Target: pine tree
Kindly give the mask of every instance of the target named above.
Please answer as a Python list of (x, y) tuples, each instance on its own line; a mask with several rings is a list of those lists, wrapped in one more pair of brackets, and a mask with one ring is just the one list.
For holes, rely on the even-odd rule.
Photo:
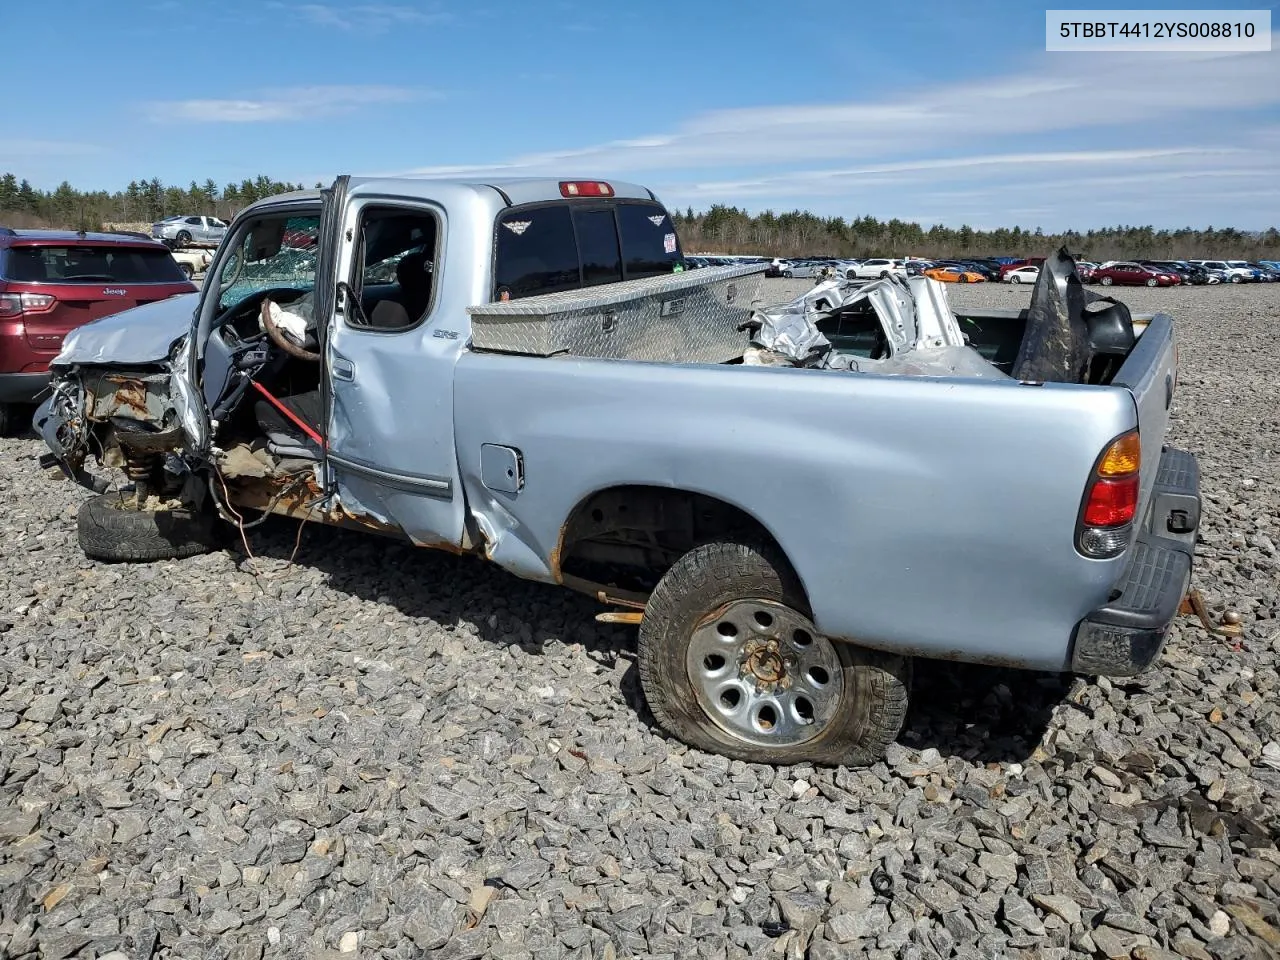
[(0, 179), (0, 210), (14, 210), (18, 209), (20, 201), (18, 183), (14, 173), (6, 172)]

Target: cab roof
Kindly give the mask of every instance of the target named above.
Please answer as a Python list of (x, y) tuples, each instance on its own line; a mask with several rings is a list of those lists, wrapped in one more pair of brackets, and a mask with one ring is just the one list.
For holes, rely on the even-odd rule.
[[(602, 177), (519, 178), (359, 177), (352, 176), (349, 182), (349, 192), (354, 193), (376, 193), (415, 199), (431, 200), (435, 189), (441, 186), (468, 188), (477, 193), (498, 198), (507, 206), (544, 201), (557, 201), (565, 199), (560, 192), (560, 183), (568, 181), (591, 181), (608, 183), (613, 190), (613, 199), (636, 199), (657, 201), (655, 194), (643, 185)], [(279, 203), (319, 201), (322, 193), (317, 188), (274, 195), (260, 200), (245, 209)]]

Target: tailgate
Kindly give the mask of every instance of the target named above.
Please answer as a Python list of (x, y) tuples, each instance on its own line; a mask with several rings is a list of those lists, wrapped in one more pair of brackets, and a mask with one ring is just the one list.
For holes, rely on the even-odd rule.
[(1168, 314), (1158, 313), (1153, 316), (1110, 385), (1127, 389), (1135, 401), (1141, 438), (1142, 458), (1140, 498), (1137, 515), (1144, 523), (1152, 489), (1156, 479), (1169, 420), (1177, 373), (1177, 351), (1172, 319)]

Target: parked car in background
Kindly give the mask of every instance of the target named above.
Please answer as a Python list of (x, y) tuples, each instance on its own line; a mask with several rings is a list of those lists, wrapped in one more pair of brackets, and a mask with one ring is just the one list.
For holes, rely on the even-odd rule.
[(169, 242), (179, 247), (194, 245), (203, 246), (217, 246), (225, 236), (227, 224), (216, 217), (202, 216), (174, 215), (151, 225), (151, 237)]
[(1003, 278), (1004, 282), (1015, 284), (1031, 284), (1035, 283), (1039, 276), (1040, 268), (1034, 265), (1025, 265), (1015, 267), (1005, 272)]
[(892, 275), (907, 276), (907, 270), (902, 260), (884, 258), (873, 258), (864, 260), (856, 266), (846, 270), (845, 274), (848, 279), (871, 279), (884, 278)]
[(1178, 275), (1182, 283), (1193, 285), (1205, 285), (1211, 282), (1207, 272), (1202, 268), (1183, 261), (1168, 261), (1140, 260), (1140, 264), (1158, 272), (1172, 272)]
[(834, 261), (812, 259), (790, 261), (783, 269), (782, 276), (788, 278), (812, 278), (820, 276), (828, 268), (834, 270), (835, 266)]
[(972, 270), (967, 270), (957, 266), (947, 265), (939, 265), (922, 271), (924, 276), (946, 283), (971, 283), (984, 282), (985, 278), (982, 274)]
[(1249, 264), (1260, 274), (1259, 278), (1261, 282), (1274, 282), (1280, 279), (1280, 267), (1261, 262), (1256, 262)]
[(1120, 261), (1104, 265), (1095, 272), (1095, 281), (1106, 286), (1116, 285), (1175, 286), (1181, 283), (1180, 277), (1172, 270), (1156, 270), (1131, 261)]
[(772, 258), (769, 262), (764, 273), (766, 277), (774, 278), (781, 277), (787, 261), (781, 258)]
[(1009, 272), (1024, 266), (1038, 266), (1043, 263), (1044, 257), (1033, 257), (1031, 258), (1020, 259), (1015, 262), (1002, 264), (1000, 268), (1001, 274), (1002, 281)]
[(206, 248), (176, 248), (171, 251), (171, 255), (185, 276), (189, 279), (204, 273), (212, 260), (213, 252)]
[[(48, 384), (48, 363), (60, 352), (65, 334), (87, 322), (135, 307), (197, 291), (165, 246), (152, 240), (123, 235), (0, 228), (0, 434), (29, 425), (21, 416), (22, 408), (36, 400)], [(139, 321), (144, 321), (145, 311), (140, 311)]]
[(953, 260), (955, 261), (941, 261), (948, 265), (958, 266), (964, 269), (981, 274), (986, 281), (998, 282), (1001, 278), (999, 265), (985, 260)]
[(1088, 261), (1076, 261), (1076, 268), (1077, 274), (1081, 281), (1085, 283), (1093, 282), (1094, 276), (1099, 264)]
[(1223, 276), (1225, 282), (1235, 283), (1252, 282), (1255, 278), (1253, 270), (1243, 267), (1233, 267), (1230, 262), (1222, 260), (1190, 260), (1191, 264), (1199, 265), (1209, 271), (1219, 271)]
[(1238, 270), (1246, 271), (1248, 275), (1246, 282), (1256, 282), (1261, 280), (1261, 273), (1260, 269), (1246, 261), (1242, 260), (1231, 260), (1226, 261), (1228, 268)]

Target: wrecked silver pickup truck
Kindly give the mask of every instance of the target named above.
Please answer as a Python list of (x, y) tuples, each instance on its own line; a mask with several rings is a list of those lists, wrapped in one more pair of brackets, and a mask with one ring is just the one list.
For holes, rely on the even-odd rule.
[(250, 525), (271, 514), (393, 536), (421, 546), (480, 555), (518, 576), (580, 590), (617, 609), (606, 618), (639, 625), (639, 674), (653, 714), (668, 732), (701, 748), (757, 762), (872, 762), (900, 732), (914, 656), (1097, 674), (1132, 675), (1156, 658), (1189, 580), (1200, 504), (1195, 459), (1162, 445), (1177, 375), (1173, 323), (1164, 314), (1135, 319), (1122, 304), (1086, 293), (1065, 253), (1049, 259), (1027, 310), (954, 313), (938, 283), (924, 278), (822, 283), (793, 303), (770, 307), (759, 302), (760, 266), (681, 271), (681, 248), (667, 212), (647, 188), (618, 182), (530, 180), (478, 183), (340, 178), (330, 189), (270, 197), (239, 214), (210, 267), (203, 291), (85, 325), (67, 338), (36, 425), (63, 471), (97, 493), (79, 511), (79, 542), (90, 557), (112, 560), (176, 557), (214, 548), (216, 528)]

